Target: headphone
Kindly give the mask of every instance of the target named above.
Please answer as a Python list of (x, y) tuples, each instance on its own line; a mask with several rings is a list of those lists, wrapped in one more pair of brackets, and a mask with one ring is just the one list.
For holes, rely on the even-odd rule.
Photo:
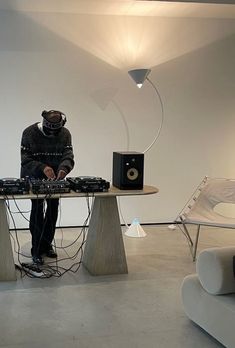
[[(43, 125), (47, 128), (52, 129), (50, 130), (55, 130), (60, 128), (64, 126), (67, 121), (65, 114), (59, 111), (55, 110), (50, 110), (48, 111), (44, 110), (41, 115), (43, 118)], [(53, 123), (47, 120), (47, 116), (48, 116), (54, 113), (59, 114), (61, 116), (61, 120), (58, 122), (57, 123)]]

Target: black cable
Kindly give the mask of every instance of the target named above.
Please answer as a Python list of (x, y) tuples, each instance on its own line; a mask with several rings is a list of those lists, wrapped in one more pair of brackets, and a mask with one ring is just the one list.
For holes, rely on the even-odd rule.
[[(26, 276), (33, 278), (41, 278), (60, 277), (69, 272), (76, 273), (79, 269), (82, 263), (83, 253), (83, 247), (86, 242), (87, 229), (89, 224), (88, 224), (93, 208), (93, 203), (91, 207), (89, 199), (94, 197), (94, 192), (90, 197), (88, 192), (86, 198), (88, 214), (78, 235), (74, 241), (65, 247), (57, 247), (60, 249), (65, 249), (74, 245), (82, 237), (80, 245), (73, 255), (60, 259), (57, 258), (56, 261), (49, 262), (43, 265), (38, 265), (31, 263), (22, 263), (19, 256), (30, 257), (25, 255), (20, 252), (20, 244), (18, 236), (18, 232), (14, 218), (13, 213), (10, 208), (9, 200), (8, 196), (4, 196), (8, 212), (13, 224), (15, 233), (15, 239), (11, 233), (10, 234), (14, 243), (14, 250), (17, 254), (19, 265), (15, 265), (16, 269), (20, 271), (22, 278)], [(74, 263), (68, 268), (63, 267), (59, 265), (60, 262), (70, 260), (75, 260), (78, 256), (80, 252), (80, 259)], [(48, 199), (53, 199), (50, 192), (43, 199), (43, 203)], [(23, 214), (20, 210), (19, 206), (16, 203), (14, 196), (13, 198), (14, 201), (19, 213)], [(40, 236), (40, 241), (41, 239), (44, 231), (43, 230)], [(37, 200), (39, 197), (37, 194)], [(54, 248), (56, 245), (54, 242)], [(52, 265), (56, 263), (56, 266)]]
[[(15, 233), (15, 239), (14, 238), (11, 232), (9, 230), (10, 235), (13, 240), (14, 246), (14, 250), (17, 254), (17, 258), (19, 263), (21, 263), (19, 258), (20, 256), (29, 257), (20, 252), (21, 248), (20, 249), (20, 244), (18, 236), (18, 232), (14, 218), (11, 212), (9, 203), (9, 199), (7, 195), (4, 195), (4, 197), (6, 204), (7, 210), (9, 214), (13, 224), (13, 230)], [(16, 250), (16, 246), (15, 243), (17, 244), (18, 250)], [(15, 240), (16, 239), (16, 242)]]
[(29, 221), (29, 219), (25, 217), (25, 215), (23, 214), (30, 213), (30, 211), (22, 212), (19, 207), (14, 196), (13, 195), (13, 200), (15, 205), (17, 209), (17, 211), (15, 212), (10, 212), (13, 214), (17, 214), (19, 213), (28, 223)]
[[(52, 261), (46, 264), (51, 268), (51, 269), (57, 272), (57, 277), (59, 277), (63, 275), (68, 272), (71, 272), (76, 273), (80, 267), (82, 263), (83, 251), (83, 247), (86, 241), (86, 235), (87, 223), (89, 220), (92, 210), (89, 203), (89, 194), (87, 194), (86, 198), (88, 211), (88, 215), (84, 222), (83, 226), (80, 232), (78, 238), (77, 236), (76, 241), (80, 238), (81, 234), (83, 236), (82, 241), (80, 246), (77, 250), (74, 255), (67, 258), (58, 259), (54, 262)], [(79, 261), (73, 264), (68, 268), (67, 269), (59, 265), (60, 262), (68, 260), (75, 260), (79, 254), (80, 251), (81, 255), (81, 256)], [(53, 265), (56, 261), (56, 270)], [(75, 244), (73, 242), (71, 245)], [(76, 267), (75, 271), (74, 267)]]
[[(86, 230), (87, 226), (84, 226), (83, 226), (80, 233), (79, 232), (80, 237), (81, 235), (83, 236), (81, 244), (77, 250), (76, 250), (75, 254), (69, 257), (61, 258), (62, 259), (57, 259), (57, 266), (60, 262), (70, 260), (75, 260), (79, 254), (80, 251), (83, 256), (83, 250), (82, 250), (84, 243), (85, 245), (86, 239)], [(67, 269), (61, 266), (58, 266), (59, 268), (64, 270), (63, 274), (62, 275), (73, 268), (76, 265), (81, 263), (81, 257), (79, 262), (72, 265)], [(55, 261), (50, 261), (52, 262), (47, 263), (47, 265), (51, 265), (52, 268)], [(86, 224), (87, 218), (86, 220), (84, 225)]]
[[(17, 257), (19, 264), (20, 265), (15, 264), (15, 266), (16, 270), (20, 270), (22, 279), (24, 277), (23, 272), (28, 275), (30, 276), (30, 273), (26, 270), (24, 269), (23, 265), (20, 260), (20, 255), (23, 256), (27, 257), (27, 256), (20, 253), (20, 245), (17, 232), (18, 232), (16, 226), (15, 221), (11, 212), (9, 203), (8, 198), (7, 196), (4, 196), (8, 212), (12, 220), (13, 226), (14, 226), (14, 230), (16, 235), (16, 240), (18, 248), (18, 252), (16, 249), (15, 252), (17, 253)], [(13, 236), (10, 232), (10, 236), (13, 238), (14, 244), (15, 246), (15, 241)]]

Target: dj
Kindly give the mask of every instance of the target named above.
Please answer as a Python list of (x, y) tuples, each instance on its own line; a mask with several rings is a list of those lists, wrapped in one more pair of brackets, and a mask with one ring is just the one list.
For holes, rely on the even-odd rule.
[[(42, 122), (34, 124), (26, 128), (23, 132), (21, 142), (21, 177), (27, 177), (37, 179), (62, 180), (74, 168), (74, 158), (71, 139), (71, 135), (68, 129), (64, 127), (66, 120), (66, 116), (60, 111), (51, 110), (42, 112)], [(31, 251), (33, 262), (37, 264), (43, 264), (43, 256), (46, 255), (47, 257), (56, 258), (57, 254), (53, 248), (52, 243), (55, 233), (56, 222), (58, 215), (59, 199), (46, 199), (46, 203), (44, 199), (31, 199), (32, 205), (29, 226), (32, 238), (32, 246)]]

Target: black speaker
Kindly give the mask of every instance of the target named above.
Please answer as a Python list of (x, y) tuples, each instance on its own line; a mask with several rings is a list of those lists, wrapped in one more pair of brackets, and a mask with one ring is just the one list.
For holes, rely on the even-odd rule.
[(125, 189), (132, 190), (130, 189), (137, 190), (143, 188), (144, 172), (144, 153), (125, 151), (127, 152), (113, 152), (113, 171), (112, 182), (113, 186), (117, 187), (117, 188), (125, 190)]

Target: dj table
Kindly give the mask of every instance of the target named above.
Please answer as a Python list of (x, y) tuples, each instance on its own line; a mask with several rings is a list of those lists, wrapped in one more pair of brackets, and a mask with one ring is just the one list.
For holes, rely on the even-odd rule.
[[(71, 191), (70, 193), (54, 194), (49, 198), (64, 198), (95, 197), (94, 203), (92, 211), (84, 253), (83, 260), (84, 267), (93, 275), (98, 275), (119, 274), (128, 273), (126, 258), (121, 228), (117, 203), (117, 196), (136, 196), (154, 194), (158, 192), (158, 189), (152, 186), (144, 186), (143, 190), (122, 190), (112, 186), (108, 192), (97, 192), (89, 194), (85, 193), (78, 193)], [(11, 243), (7, 216), (6, 199), (4, 196), (0, 196), (0, 280), (16, 280), (16, 274), (12, 248)], [(30, 194), (7, 196), (7, 200), (14, 199), (30, 199), (45, 198), (46, 195), (42, 194), (37, 195), (30, 193)]]

